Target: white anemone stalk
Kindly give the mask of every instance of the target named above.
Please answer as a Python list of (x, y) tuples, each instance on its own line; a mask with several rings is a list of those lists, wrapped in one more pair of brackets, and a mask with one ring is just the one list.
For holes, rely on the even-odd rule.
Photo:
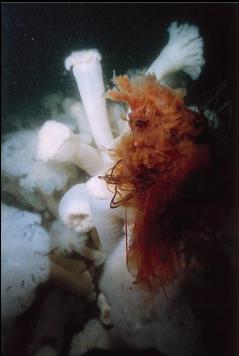
[(91, 144), (93, 140), (92, 136), (87, 117), (85, 111), (81, 102), (70, 98), (67, 98), (63, 101), (62, 105), (65, 112), (68, 116), (74, 120), (77, 124), (78, 129), (80, 137), (86, 142), (90, 144)]
[(199, 33), (198, 27), (193, 25), (189, 25), (188, 23), (180, 25), (176, 22), (172, 22), (168, 29), (169, 35), (169, 40), (167, 44), (163, 49), (160, 54), (157, 58), (148, 69), (147, 74), (154, 73), (159, 81), (160, 80), (167, 75), (171, 73), (179, 71), (183, 71), (189, 75), (195, 81), (199, 76), (201, 72), (202, 68), (205, 63), (203, 56), (203, 40)]
[(101, 54), (95, 49), (88, 50), (85, 50), (73, 52), (65, 61), (65, 67), (68, 71), (73, 67), (73, 73), (75, 77), (82, 101), (86, 114), (88, 118), (92, 133), (97, 146), (102, 149), (107, 147), (112, 142), (113, 138), (108, 119), (106, 106), (105, 93), (101, 62)]
[(89, 195), (89, 202), (93, 221), (99, 235), (100, 240), (102, 244), (102, 249), (107, 255), (111, 254), (114, 249), (123, 235), (124, 219), (124, 208), (118, 208), (114, 209), (110, 208), (110, 202), (112, 198), (113, 194), (109, 192), (107, 188), (105, 183), (97, 177), (93, 177), (87, 181), (87, 188)]
[(102, 166), (102, 159), (100, 153), (94, 148), (85, 142), (77, 135), (71, 132), (71, 130), (67, 126), (54, 120), (46, 121), (39, 131), (38, 135), (38, 139), (37, 154), (39, 159), (45, 162), (52, 160), (58, 162), (65, 162), (74, 164), (79, 167), (85, 171), (90, 175), (94, 175), (98, 173)]

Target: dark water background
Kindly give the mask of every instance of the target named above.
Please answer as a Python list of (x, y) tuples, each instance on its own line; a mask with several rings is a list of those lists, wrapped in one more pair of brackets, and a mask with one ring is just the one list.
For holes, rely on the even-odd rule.
[(239, 4), (186, 4), (135, 3), (112, 4), (102, 3), (98, 4), (82, 3), (24, 3), (18, 4), (4, 3), (2, 7), (2, 115), (1, 126), (4, 133), (12, 129), (12, 117), (17, 116), (24, 118), (30, 115), (37, 120), (40, 108), (40, 99), (48, 93), (60, 92), (65, 96), (78, 96), (77, 88), (73, 76), (64, 70), (64, 59), (71, 51), (88, 48), (98, 48), (103, 57), (102, 61), (105, 79), (107, 85), (115, 68), (117, 74), (123, 74), (129, 69), (148, 67), (157, 56), (167, 40), (167, 28), (172, 21), (189, 22), (198, 26), (204, 39), (206, 64), (199, 80), (189, 86), (188, 98), (189, 102), (195, 102), (203, 94), (209, 91), (213, 91), (227, 78), (227, 92), (222, 100), (227, 100), (226, 96), (235, 100), (238, 92), (236, 85), (239, 39), (238, 33), (239, 15)]

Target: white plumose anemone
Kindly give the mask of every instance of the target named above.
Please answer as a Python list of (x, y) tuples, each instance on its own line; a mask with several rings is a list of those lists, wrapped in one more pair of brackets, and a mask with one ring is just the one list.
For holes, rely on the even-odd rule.
[(94, 225), (91, 213), (89, 204), (87, 191), (85, 183), (75, 185), (69, 190), (64, 194), (60, 201), (59, 206), (59, 216), (62, 222), (68, 227), (73, 229), (74, 231), (82, 233), (87, 233), (93, 229)]
[(162, 80), (164, 76), (168, 75), (168, 74), (182, 70), (190, 76), (194, 81), (198, 78), (201, 72), (202, 68), (205, 63), (203, 56), (203, 40), (201, 36), (200, 38), (198, 27), (193, 25), (185, 24), (180, 25), (176, 22), (172, 22), (168, 29), (169, 35), (169, 40), (167, 44), (160, 53), (160, 54), (152, 64), (147, 71), (147, 74), (154, 73), (158, 80)]
[(2, 316), (6, 318), (14, 318), (28, 308), (34, 300), (36, 288), (43, 282), (47, 280), (49, 276), (49, 265), (48, 254), (50, 247), (48, 234), (41, 225), (41, 216), (37, 214), (19, 210), (15, 208), (2, 204), (1, 209), (2, 215), (1, 219), (2, 225), (1, 244), (2, 248), (1, 253), (1, 261), (2, 279), (1, 283), (2, 309)]
[(46, 207), (57, 217), (58, 203), (54, 196), (54, 193), (63, 191), (78, 178), (78, 172), (75, 166), (66, 163), (52, 162), (43, 162), (37, 159), (37, 149), (36, 144), (38, 137), (38, 130), (21, 130), (5, 136), (3, 140), (1, 158), (2, 156), (2, 162), (1, 166), (3, 175), (5, 179), (10, 185), (8, 189), (14, 194), (20, 195), (22, 199), (32, 206), (35, 211), (43, 211)]
[(37, 155), (38, 159), (44, 162), (48, 162), (49, 161), (70, 163), (74, 164), (85, 171), (90, 175), (96, 174), (102, 167), (102, 160), (100, 155), (97, 150), (81, 139), (79, 135), (75, 135), (67, 126), (54, 120), (46, 121), (39, 131), (38, 136)]

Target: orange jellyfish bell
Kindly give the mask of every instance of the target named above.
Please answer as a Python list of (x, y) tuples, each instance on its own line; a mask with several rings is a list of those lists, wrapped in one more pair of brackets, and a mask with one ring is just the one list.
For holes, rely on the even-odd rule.
[(185, 105), (183, 99), (185, 90), (175, 90), (162, 86), (153, 75), (146, 75), (131, 80), (126, 76), (120, 76), (114, 79), (116, 88), (107, 92), (107, 97), (115, 101), (120, 101), (128, 104), (131, 110), (128, 116), (129, 132), (122, 136), (112, 155), (117, 164), (104, 177), (107, 184), (115, 187), (115, 194), (111, 206), (119, 206), (132, 207), (135, 211), (135, 220), (131, 239), (127, 253), (128, 268), (134, 275), (139, 284), (151, 288), (166, 287), (175, 280), (180, 269), (179, 239), (175, 238), (173, 231), (173, 218), (174, 204), (182, 187), (187, 180), (191, 173), (207, 166), (209, 159), (209, 148), (204, 144), (200, 144), (198, 139), (206, 126), (204, 116), (188, 109)]

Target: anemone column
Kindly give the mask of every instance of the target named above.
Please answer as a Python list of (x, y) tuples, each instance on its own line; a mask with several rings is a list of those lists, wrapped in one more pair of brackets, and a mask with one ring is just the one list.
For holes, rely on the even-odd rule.
[(109, 146), (113, 139), (113, 136), (110, 127), (107, 114), (104, 85), (103, 79), (100, 53), (96, 50), (85, 50), (74, 52), (65, 60), (65, 66), (68, 71), (73, 66), (73, 71), (84, 107), (88, 118), (92, 133), (97, 146), (100, 148), (105, 148)]

